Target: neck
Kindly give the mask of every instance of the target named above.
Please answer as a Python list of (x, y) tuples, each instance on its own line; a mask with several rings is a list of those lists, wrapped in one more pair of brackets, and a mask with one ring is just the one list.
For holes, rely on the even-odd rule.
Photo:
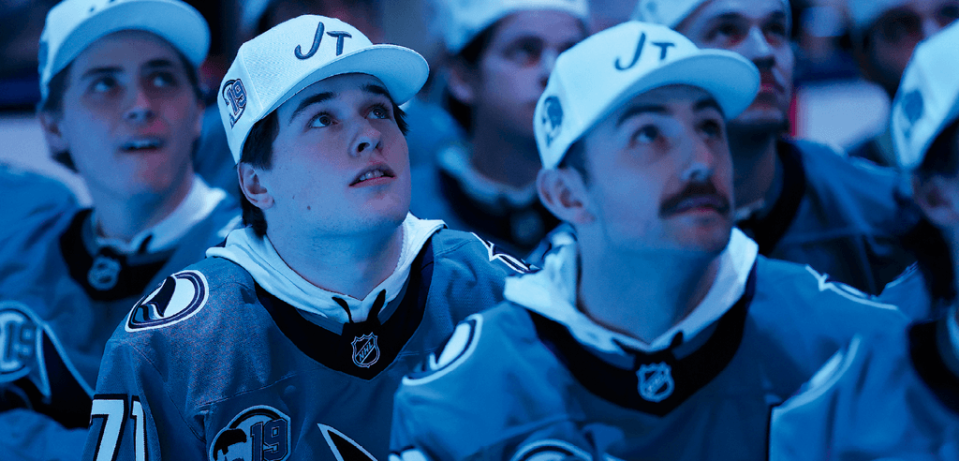
[(173, 193), (165, 195), (149, 194), (143, 194), (132, 197), (117, 197), (94, 190), (90, 191), (97, 219), (97, 230), (103, 236), (129, 242), (133, 237), (157, 224), (172, 213), (184, 200), (191, 190), (193, 182), (191, 173), (190, 179), (179, 184)]
[(471, 139), (473, 150), (471, 161), (474, 168), (484, 176), (496, 182), (520, 189), (527, 187), (535, 181), (540, 166), (535, 139), (504, 134), (501, 130), (495, 129), (488, 124), (479, 124), (474, 127)]
[(764, 199), (764, 210), (772, 206), (778, 198), (781, 179), (782, 166), (777, 153), (777, 142), (780, 130), (773, 131), (768, 129), (743, 126), (737, 126), (731, 123), (729, 127), (729, 143), (734, 165), (734, 190), (737, 206), (748, 206)]
[(347, 237), (335, 237), (291, 238), (268, 227), (267, 234), (277, 253), (291, 269), (310, 283), (326, 290), (347, 295), (357, 299), (364, 299), (377, 286), (389, 277), (394, 271), (398, 263), (402, 249), (403, 239), (403, 226), (399, 225), (385, 233), (379, 230), (361, 234), (354, 234)]
[(648, 252), (642, 254), (620, 251), (592, 251), (584, 247), (580, 253), (581, 268), (578, 296), (579, 307), (592, 319), (607, 328), (635, 338), (649, 344), (685, 318), (705, 297), (713, 283), (721, 260), (716, 254)]

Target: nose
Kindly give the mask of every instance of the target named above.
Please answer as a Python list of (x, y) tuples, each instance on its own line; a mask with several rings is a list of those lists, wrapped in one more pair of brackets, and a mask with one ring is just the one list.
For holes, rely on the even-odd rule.
[(736, 51), (744, 57), (754, 62), (761, 71), (772, 67), (775, 63), (775, 57), (772, 46), (767, 41), (764, 34), (759, 28), (754, 26), (750, 28), (748, 35), (740, 44), (735, 51)]
[(713, 176), (715, 169), (715, 154), (701, 137), (693, 134), (687, 138), (691, 145), (689, 146), (690, 152), (689, 161), (682, 173), (681, 178), (684, 183), (695, 182), (706, 182)]
[(539, 62), (540, 66), (540, 80), (543, 87), (545, 88), (549, 77), (554, 67), (559, 54), (559, 52), (552, 48), (546, 48), (542, 53)]
[(927, 17), (922, 20), (922, 39), (924, 40), (929, 38), (939, 32), (942, 28), (939, 22), (934, 19), (930, 17)]
[(134, 85), (132, 91), (130, 104), (124, 115), (125, 119), (134, 124), (143, 124), (151, 120), (156, 116), (152, 99), (142, 85)]
[(382, 133), (373, 126), (368, 119), (363, 118), (359, 123), (359, 126), (351, 144), (350, 151), (350, 156), (359, 157), (365, 155), (371, 155), (373, 151), (380, 149), (382, 141)]

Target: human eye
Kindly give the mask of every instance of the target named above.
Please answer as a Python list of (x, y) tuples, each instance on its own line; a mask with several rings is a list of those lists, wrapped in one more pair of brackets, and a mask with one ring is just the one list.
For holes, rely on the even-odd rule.
[(326, 127), (332, 125), (335, 121), (333, 117), (329, 114), (325, 112), (321, 112), (316, 115), (310, 119), (309, 124), (309, 128), (317, 128)]
[(723, 126), (721, 122), (716, 119), (711, 118), (706, 120), (704, 120), (700, 125), (700, 131), (710, 138), (723, 138)]
[(745, 29), (735, 22), (731, 21), (722, 21), (716, 25), (708, 36), (708, 40), (718, 40), (724, 42), (729, 42), (734, 43), (740, 41), (745, 37), (746, 33)]
[(655, 142), (661, 135), (661, 130), (654, 125), (647, 124), (640, 127), (635, 131), (632, 137), (632, 142), (638, 144), (649, 144)]
[(373, 118), (380, 119), (391, 119), (391, 113), (389, 109), (383, 104), (378, 103), (373, 106), (368, 114)]
[(945, 26), (949, 24), (959, 18), (959, 4), (953, 4), (944, 5), (939, 11), (939, 19), (940, 25)]
[(105, 93), (115, 88), (119, 84), (116, 78), (112, 76), (103, 76), (98, 78), (91, 83), (90, 88), (91, 92), (96, 93)]
[(771, 36), (781, 40), (785, 38), (787, 33), (787, 28), (785, 22), (780, 21), (776, 21), (769, 24), (765, 27), (765, 33), (767, 37)]
[(539, 61), (543, 48), (543, 43), (539, 40), (529, 38), (519, 40), (509, 47), (506, 53), (507, 58), (521, 65), (529, 65)]
[(161, 88), (176, 87), (178, 82), (177, 78), (173, 74), (172, 72), (156, 72), (150, 76), (150, 81), (154, 87)]

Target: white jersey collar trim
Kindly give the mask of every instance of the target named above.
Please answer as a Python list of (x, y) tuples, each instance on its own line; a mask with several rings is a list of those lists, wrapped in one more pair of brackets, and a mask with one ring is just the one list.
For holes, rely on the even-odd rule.
[[(209, 257), (219, 257), (230, 260), (247, 270), (258, 284), (274, 296), (298, 309), (332, 320), (340, 324), (365, 321), (380, 291), (386, 290), (385, 304), (389, 304), (404, 288), (413, 262), (430, 237), (445, 225), (441, 220), (421, 220), (409, 213), (402, 224), (403, 244), (396, 268), (393, 273), (376, 287), (363, 299), (357, 299), (350, 296), (322, 289), (305, 280), (288, 266), (277, 253), (267, 237), (258, 238), (251, 228), (237, 229), (230, 233), (224, 247), (209, 248), (205, 254)], [(344, 301), (349, 307), (348, 314), (334, 298)]]
[(758, 245), (739, 230), (734, 228), (729, 243), (720, 256), (720, 266), (715, 280), (705, 297), (687, 317), (648, 344), (636, 339), (608, 329), (596, 323), (576, 308), (577, 262), (577, 247), (574, 242), (559, 246), (547, 254), (541, 271), (518, 277), (507, 278), (504, 295), (506, 299), (566, 326), (574, 337), (580, 342), (607, 353), (626, 355), (621, 345), (633, 350), (652, 352), (668, 348), (675, 334), (682, 331), (685, 338), (692, 338), (722, 317), (744, 294), (747, 281), (758, 254)]
[(198, 223), (209, 216), (213, 211), (227, 196), (226, 192), (218, 188), (212, 188), (205, 183), (200, 176), (194, 175), (191, 189), (181, 202), (172, 212), (159, 222), (150, 228), (142, 231), (127, 242), (116, 238), (100, 237), (98, 229), (98, 219), (95, 209), (90, 221), (94, 231), (95, 241), (98, 247), (111, 247), (124, 254), (132, 254), (144, 250), (149, 253), (158, 252), (171, 248)]
[(455, 178), (463, 185), (464, 192), (476, 200), (492, 207), (500, 206), (504, 202), (515, 208), (525, 207), (539, 199), (534, 182), (527, 187), (519, 189), (495, 182), (477, 171), (472, 165), (468, 151), (461, 144), (453, 144), (438, 152), (437, 161), (440, 168)]

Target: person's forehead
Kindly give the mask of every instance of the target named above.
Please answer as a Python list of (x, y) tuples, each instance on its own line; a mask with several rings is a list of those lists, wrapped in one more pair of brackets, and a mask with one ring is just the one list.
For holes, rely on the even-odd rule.
[(376, 91), (370, 91), (374, 86), (385, 90), (386, 86), (376, 77), (371, 75), (358, 73), (349, 73), (334, 76), (318, 81), (306, 87), (281, 105), (276, 111), (281, 114), (291, 113), (305, 100), (321, 93), (330, 93), (333, 99), (341, 98), (345, 92), (356, 91), (376, 94)]
[(626, 100), (623, 104), (619, 105), (607, 119), (611, 118), (615, 121), (617, 116), (634, 110), (638, 107), (651, 108), (663, 107), (670, 113), (672, 108), (691, 107), (705, 100), (715, 99), (705, 90), (696, 86), (681, 84), (676, 84), (659, 87), (636, 95)]
[(168, 61), (176, 67), (181, 67), (182, 63), (178, 56), (176, 49), (166, 40), (151, 32), (138, 30), (124, 30), (109, 34), (93, 42), (76, 57), (73, 62), (73, 67), (80, 67), (95, 66), (107, 63), (115, 65), (137, 66), (160, 59)]
[(776, 15), (786, 16), (785, 6), (782, 0), (708, 0), (695, 10), (684, 22), (691, 25), (695, 22), (702, 22), (725, 16), (744, 17), (752, 19), (761, 19)]

